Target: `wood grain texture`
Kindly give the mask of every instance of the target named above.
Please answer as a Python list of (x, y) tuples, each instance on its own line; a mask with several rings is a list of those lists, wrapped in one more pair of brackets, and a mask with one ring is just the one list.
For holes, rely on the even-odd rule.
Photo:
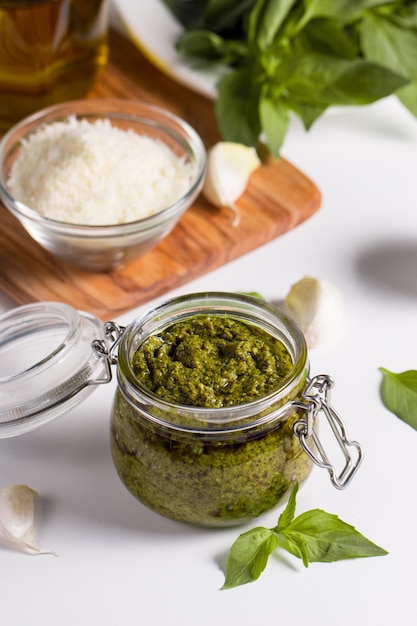
[[(237, 203), (242, 216), (238, 227), (232, 227), (229, 212), (215, 209), (201, 196), (183, 216), (174, 231), (153, 250), (124, 268), (114, 272), (99, 274), (86, 273), (58, 260), (40, 248), (25, 232), (18, 222), (0, 204), (0, 288), (18, 303), (54, 300), (66, 302), (79, 309), (90, 311), (102, 319), (109, 319), (178, 287), (264, 244), (296, 226), (314, 214), (320, 206), (322, 196), (315, 184), (285, 159), (266, 163), (252, 175), (247, 190)], [(177, 114), (194, 126), (208, 148), (220, 139), (215, 119), (213, 103), (170, 79), (149, 63), (135, 47), (115, 32), (110, 32), (110, 59), (106, 69), (89, 97), (116, 97), (141, 100), (161, 106)]]

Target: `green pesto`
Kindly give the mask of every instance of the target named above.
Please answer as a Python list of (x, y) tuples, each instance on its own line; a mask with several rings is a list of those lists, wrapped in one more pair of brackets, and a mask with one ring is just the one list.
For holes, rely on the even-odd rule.
[[(301, 483), (308, 475), (312, 465), (293, 430), (293, 425), (300, 415), (290, 406), (283, 418), (249, 429), (242, 428), (225, 436), (212, 431), (204, 434), (191, 431), (187, 433), (155, 424), (130, 404), (118, 389), (116, 395), (111, 424), (111, 442), (113, 459), (121, 480), (135, 497), (150, 508), (169, 518), (205, 526), (228, 526), (243, 523), (262, 514), (283, 502), (295, 479)], [(281, 343), (260, 329), (229, 318), (203, 316), (176, 323), (159, 335), (149, 338), (134, 356), (133, 367), (142, 384), (174, 405), (183, 404), (213, 408), (237, 405), (265, 395), (279, 388), (292, 367), (290, 356)], [(160, 418), (176, 423), (175, 407)], [(290, 397), (296, 397), (305, 381), (301, 381)], [(198, 376), (192, 376), (193, 370), (198, 370)], [(251, 416), (251, 423), (259, 416)], [(192, 374), (188, 377), (185, 368)]]
[(209, 408), (238, 405), (266, 396), (278, 388), (293, 368), (292, 360), (283, 343), (261, 329), (231, 318), (204, 315), (178, 322), (156, 335), (149, 337), (140, 347), (134, 356), (132, 364), (135, 375), (144, 386), (162, 399), (178, 404)]

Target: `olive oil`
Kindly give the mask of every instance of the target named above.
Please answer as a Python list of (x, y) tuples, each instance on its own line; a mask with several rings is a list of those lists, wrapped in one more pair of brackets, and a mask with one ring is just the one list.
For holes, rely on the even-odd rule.
[(0, 0), (0, 132), (7, 130), (10, 126), (30, 113), (57, 102), (83, 97), (92, 87), (100, 70), (106, 65), (108, 52), (107, 37), (108, 15), (108, 0)]

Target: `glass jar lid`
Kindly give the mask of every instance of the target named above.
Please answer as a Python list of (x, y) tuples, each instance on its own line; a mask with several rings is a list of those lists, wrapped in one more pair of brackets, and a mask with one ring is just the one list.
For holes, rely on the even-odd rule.
[(63, 303), (49, 302), (24, 305), (0, 315), (0, 438), (15, 436), (29, 431), (57, 417), (81, 402), (95, 389), (96, 385), (109, 380), (107, 363), (92, 348), (92, 343), (104, 338), (103, 323), (91, 314), (79, 311)]

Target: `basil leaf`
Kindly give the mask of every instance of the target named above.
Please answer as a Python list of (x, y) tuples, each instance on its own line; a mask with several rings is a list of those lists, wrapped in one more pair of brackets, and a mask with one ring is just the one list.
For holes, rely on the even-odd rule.
[(223, 588), (235, 587), (256, 580), (265, 569), (269, 556), (279, 547), (302, 560), (306, 567), (313, 562), (330, 562), (348, 559), (387, 555), (387, 551), (367, 539), (352, 526), (340, 520), (337, 516), (318, 509), (310, 510), (294, 518), (296, 505), (296, 495), (298, 491), (298, 483), (295, 483), (286, 506), (278, 520), (277, 526), (271, 529), (257, 527), (240, 535), (231, 548), (226, 566), (226, 576)]
[(408, 80), (402, 76), (393, 72), (386, 68), (374, 63), (361, 60), (357, 60), (330, 86), (322, 94), (325, 103), (342, 105), (349, 104), (359, 105), (368, 104), (387, 96), (408, 83)]
[[(394, 93), (417, 118), (417, 2), (405, 0), (261, 0), (206, 0), (201, 2), (203, 15), (197, 26), (206, 29), (206, 33), (189, 31), (177, 46), (183, 54), (202, 63), (224, 65), (228, 71), (219, 81), (217, 89), (216, 116), (220, 132), (224, 140), (235, 141), (255, 147), (262, 132), (267, 138), (267, 143), (274, 155), (278, 156), (287, 132), (287, 118), (291, 111), (301, 117), (308, 130), (329, 106), (367, 105)], [(184, 10), (187, 1), (193, 6), (199, 0), (177, 0)], [(176, 0), (165, 0), (169, 4), (176, 4)]]
[(412, 80), (412, 84), (397, 92), (398, 96), (405, 106), (410, 109), (413, 114), (417, 116), (417, 32), (416, 28), (405, 29), (388, 17), (374, 14), (370, 14), (364, 19), (360, 29), (360, 36), (363, 53), (368, 59), (376, 62)]
[(285, 67), (288, 75), (285, 81), (286, 88), (289, 94), (289, 99), (301, 103), (325, 106), (336, 105), (353, 105), (368, 104), (391, 93), (409, 82), (406, 78), (395, 73), (390, 70), (372, 62), (359, 59), (353, 61), (321, 54), (313, 53), (304, 56), (298, 59), (290, 59), (280, 67), (281, 76)]
[(248, 40), (251, 45), (255, 45), (261, 49), (267, 48), (274, 40), (285, 19), (288, 15), (296, 0), (258, 0), (249, 16), (248, 25)]
[(204, 67), (214, 63), (221, 63), (227, 65), (233, 65), (237, 63), (247, 55), (247, 46), (243, 43), (232, 40), (228, 40), (210, 31), (197, 29), (186, 32), (177, 42), (176, 47), (179, 53), (201, 61), (199, 64), (194, 65), (195, 68)]
[(265, 568), (269, 557), (278, 545), (278, 540), (275, 534), (272, 530), (262, 527), (257, 527), (240, 535), (231, 548), (226, 567), (226, 576), (223, 589), (235, 587), (256, 580)]
[(201, 0), (163, 0), (164, 3), (171, 12), (180, 23), (187, 28), (191, 28), (200, 22), (203, 14), (206, 2), (202, 2)]
[(292, 103), (291, 108), (302, 119), (305, 129), (309, 130), (317, 119), (319, 119), (328, 107), (330, 105), (310, 105), (302, 103)]
[(386, 408), (402, 420), (413, 428), (417, 430), (417, 371), (411, 370), (396, 374), (384, 368), (379, 368), (383, 376), (380, 392), (382, 401)]
[(218, 84), (218, 95), (215, 106), (220, 132), (225, 140), (236, 142), (251, 146), (257, 145), (261, 129), (258, 112), (259, 92), (259, 86), (254, 81), (251, 66), (245, 66), (223, 77)]
[(259, 115), (260, 121), (266, 140), (266, 144), (273, 155), (279, 157), (281, 147), (283, 143), (289, 124), (289, 113), (288, 109), (280, 104), (279, 100), (268, 94), (268, 89), (264, 88), (261, 93), (259, 105)]
[(196, 28), (209, 29), (217, 33), (221, 33), (225, 31), (230, 31), (238, 33), (242, 31), (242, 18), (244, 14), (252, 8), (257, 0), (163, 0), (163, 1), (179, 22), (187, 28)]
[(304, 0), (305, 4), (305, 13), (303, 17), (303, 23), (318, 17), (334, 17), (338, 19), (345, 25), (351, 23), (367, 10), (376, 7), (387, 4), (387, 0), (355, 0), (353, 3), (352, 0)]
[(305, 551), (307, 563), (318, 562), (328, 563), (341, 560), (386, 555), (386, 551), (369, 540), (361, 534), (352, 526), (340, 520), (337, 516), (318, 509), (314, 509), (301, 514), (287, 527), (278, 531), (287, 539), (286, 549), (297, 557)]
[(308, 53), (319, 53), (353, 60), (359, 56), (359, 49), (356, 39), (351, 37), (337, 20), (332, 18), (316, 18), (307, 25), (292, 42), (293, 51), (299, 56)]
[(294, 519), (296, 507), (296, 497), (299, 487), (298, 483), (295, 483), (292, 490), (290, 495), (286, 506), (284, 510), (279, 517), (277, 527), (274, 529), (277, 533), (286, 528), (292, 521)]

